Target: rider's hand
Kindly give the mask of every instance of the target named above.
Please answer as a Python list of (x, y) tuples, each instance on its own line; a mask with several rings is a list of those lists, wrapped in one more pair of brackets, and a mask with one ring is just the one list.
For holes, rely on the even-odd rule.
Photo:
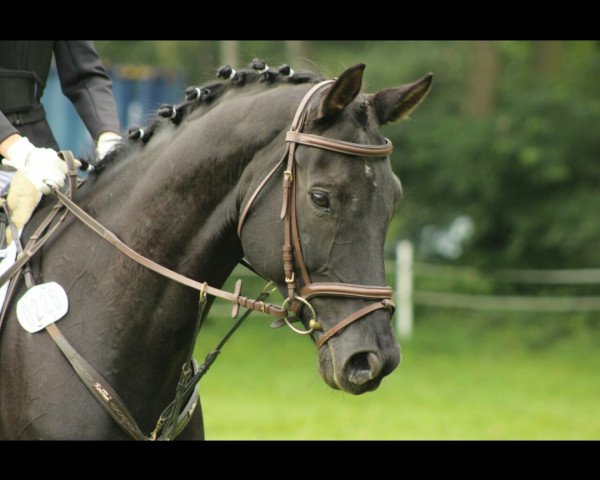
[(51, 193), (51, 188), (60, 189), (64, 184), (65, 178), (67, 171), (67, 167), (64, 161), (60, 159), (54, 150), (46, 148), (38, 148), (31, 144), (26, 137), (22, 137), (13, 143), (8, 149), (2, 163), (12, 167), (24, 174), (38, 190), (45, 194)]
[(121, 138), (117, 133), (113, 132), (103, 132), (99, 137), (96, 148), (97, 158), (101, 161), (116, 144)]

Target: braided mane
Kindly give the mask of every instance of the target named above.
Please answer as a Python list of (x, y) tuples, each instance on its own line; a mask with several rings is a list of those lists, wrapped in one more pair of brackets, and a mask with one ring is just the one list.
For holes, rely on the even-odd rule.
[(189, 86), (185, 91), (185, 100), (175, 105), (165, 104), (161, 105), (145, 127), (134, 126), (129, 128), (122, 141), (117, 144), (102, 161), (95, 161), (89, 162), (94, 168), (93, 172), (95, 176), (103, 171), (111, 164), (116, 162), (136, 149), (143, 148), (162, 127), (169, 125), (177, 126), (189, 120), (193, 120), (215, 107), (222, 99), (243, 91), (246, 85), (263, 84), (265, 89), (284, 84), (318, 83), (323, 80), (322, 76), (314, 72), (306, 70), (294, 71), (288, 64), (284, 64), (277, 68), (271, 68), (262, 59), (254, 59), (250, 64), (250, 68), (235, 70), (229, 65), (222, 66), (217, 71), (217, 75), (221, 80), (214, 81), (198, 86)]

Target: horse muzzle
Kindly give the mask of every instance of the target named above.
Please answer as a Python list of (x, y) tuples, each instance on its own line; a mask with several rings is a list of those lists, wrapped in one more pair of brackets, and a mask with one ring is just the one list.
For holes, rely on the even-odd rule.
[[(319, 371), (324, 380), (330, 387), (354, 394), (360, 394), (377, 389), (383, 378), (394, 370), (400, 362), (400, 348), (394, 336), (389, 320), (391, 316), (390, 310), (379, 309), (362, 316), (360, 321), (354, 322), (327, 339), (318, 351)], [(320, 338), (324, 338), (325, 334), (317, 331), (314, 335), (319, 346)], [(325, 325), (332, 323), (323, 317), (319, 317), (319, 322)]]

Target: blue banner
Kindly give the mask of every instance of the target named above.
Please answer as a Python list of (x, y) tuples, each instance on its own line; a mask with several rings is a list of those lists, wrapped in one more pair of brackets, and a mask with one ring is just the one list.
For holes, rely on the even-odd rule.
[[(185, 80), (184, 75), (170, 70), (145, 66), (117, 65), (107, 70), (113, 82), (113, 90), (122, 131), (132, 126), (143, 126), (147, 124), (159, 106), (164, 103), (178, 103), (184, 99)], [(76, 157), (87, 158), (93, 156), (94, 148), (93, 142), (82, 121), (72, 104), (62, 93), (56, 68), (53, 63), (42, 100), (47, 112), (47, 118), (60, 148), (73, 151)]]

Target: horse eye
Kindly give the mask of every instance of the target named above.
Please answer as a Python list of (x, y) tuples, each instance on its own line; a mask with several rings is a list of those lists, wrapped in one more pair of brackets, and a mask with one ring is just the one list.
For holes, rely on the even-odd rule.
[(310, 194), (312, 202), (318, 207), (323, 208), (328, 208), (330, 207), (330, 203), (328, 194), (324, 192), (320, 191), (314, 191), (310, 193)]

